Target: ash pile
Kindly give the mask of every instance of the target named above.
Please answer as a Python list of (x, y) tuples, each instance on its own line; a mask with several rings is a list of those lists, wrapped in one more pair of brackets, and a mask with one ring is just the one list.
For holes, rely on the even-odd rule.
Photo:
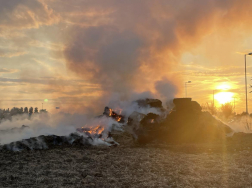
[[(114, 141), (112, 137), (109, 134), (105, 139), (101, 139), (103, 133), (91, 135), (87, 129), (86, 131), (88, 132), (82, 133), (78, 132), (72, 133), (66, 136), (50, 135), (41, 135), (37, 137), (32, 137), (27, 139), (23, 139), (19, 141), (12, 142), (8, 144), (0, 145), (0, 151), (3, 150), (15, 151), (32, 150), (50, 149), (56, 147), (64, 147), (73, 146), (90, 147), (95, 145), (112, 146), (116, 146), (119, 144), (118, 143)], [(21, 131), (25, 128), (22, 127), (21, 128), (17, 128), (15, 129)], [(26, 130), (30, 128), (26, 126)]]
[(92, 145), (92, 141), (93, 141), (91, 137), (86, 137), (82, 135), (75, 133), (73, 133), (68, 136), (46, 135), (48, 136), (42, 135), (37, 137), (33, 137), (28, 139), (24, 139), (20, 141), (12, 142), (10, 144), (6, 144), (2, 146), (1, 146), (0, 150), (20, 151), (27, 150), (36, 150), (47, 149), (52, 148), (56, 146), (70, 146), (75, 145), (88, 147)]
[[(234, 132), (231, 128), (220, 121), (216, 119), (208, 112), (203, 112), (201, 107), (196, 101), (192, 101), (191, 98), (175, 98), (173, 102), (175, 106), (165, 117), (164, 114), (147, 113), (147, 115), (137, 112), (133, 112), (128, 118), (128, 122), (125, 128), (129, 132), (131, 132), (134, 138), (137, 142), (141, 144), (145, 144), (156, 141), (159, 143), (161, 142), (168, 143), (193, 143), (210, 142), (224, 140), (228, 134)], [(139, 105), (148, 105), (157, 108), (161, 112), (163, 112), (162, 102), (156, 99), (148, 99), (139, 101)]]

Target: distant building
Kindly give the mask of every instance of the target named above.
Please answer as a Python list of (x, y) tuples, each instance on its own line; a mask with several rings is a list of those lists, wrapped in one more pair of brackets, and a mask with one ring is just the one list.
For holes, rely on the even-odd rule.
[(42, 109), (41, 108), (40, 113), (47, 113), (46, 109)]

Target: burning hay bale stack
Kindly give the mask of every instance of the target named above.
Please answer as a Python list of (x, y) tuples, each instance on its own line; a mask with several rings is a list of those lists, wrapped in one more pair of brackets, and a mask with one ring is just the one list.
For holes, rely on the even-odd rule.
[(138, 104), (139, 108), (150, 108), (155, 109), (156, 113), (149, 112), (151, 113), (145, 114), (147, 115), (134, 111), (128, 118), (127, 126), (125, 128), (127, 131), (131, 133), (136, 141), (140, 143), (147, 143), (153, 141), (157, 136), (157, 135), (159, 128), (159, 124), (162, 120), (162, 116), (161, 116), (165, 111), (160, 100), (156, 99), (147, 99), (149, 98), (145, 99), (137, 100), (136, 103)]
[(160, 127), (161, 128), (160, 133), (162, 133), (160, 136), (164, 141), (173, 143), (202, 142), (209, 142), (226, 139), (227, 134), (234, 131), (229, 127), (213, 117), (209, 112), (202, 112), (199, 104), (195, 101), (191, 101), (191, 98), (178, 98), (173, 100), (175, 107), (174, 109), (161, 124)]
[[(159, 142), (177, 143), (208, 142), (216, 141), (226, 139), (226, 135), (234, 131), (229, 127), (213, 117), (210, 113), (201, 111), (201, 107), (196, 101), (192, 101), (191, 98), (177, 98), (173, 100), (175, 106), (171, 112), (166, 118), (163, 118), (162, 114), (158, 114), (150, 113), (146, 115), (139, 113), (135, 112), (129, 116), (128, 121), (127, 127), (133, 127), (130, 129), (138, 143), (144, 144), (149, 143), (155, 140)], [(147, 102), (150, 105), (163, 111), (162, 102), (156, 99), (141, 100), (139, 104), (144, 106)]]
[(201, 113), (202, 108), (196, 101), (192, 101), (191, 98), (175, 98), (173, 101), (173, 102), (175, 106), (173, 109), (173, 111), (175, 111), (181, 115), (188, 113), (193, 114), (197, 114)]
[[(155, 126), (152, 126), (161, 120), (159, 115), (165, 112), (165, 110), (162, 105), (161, 101), (157, 99), (151, 99), (145, 98), (147, 99), (142, 99), (132, 102), (132, 105), (137, 108), (128, 116), (121, 115), (121, 111), (117, 113), (112, 109), (108, 107), (105, 107), (104, 111), (102, 116), (98, 116), (97, 118), (108, 117), (106, 118), (111, 118), (116, 122), (115, 126), (111, 126), (111, 129), (108, 135), (109, 135), (113, 138), (118, 142), (124, 145), (132, 144), (136, 141), (142, 140), (149, 139), (149, 133), (153, 134), (155, 131)], [(116, 125), (117, 123), (121, 125), (122, 130), (116, 130)], [(141, 113), (142, 110), (145, 113)]]
[(114, 110), (108, 107), (105, 107), (103, 114), (104, 115), (108, 117), (110, 117), (114, 119), (116, 121), (120, 123), (124, 123), (125, 121), (123, 116), (119, 114), (118, 114), (114, 111), (112, 111)]
[(158, 99), (151, 99), (148, 98), (144, 99), (140, 99), (136, 101), (135, 101), (138, 105), (139, 107), (144, 108), (156, 108), (162, 111), (164, 111), (164, 109), (162, 105), (162, 101), (161, 101)]
[(152, 113), (150, 113), (146, 115), (140, 122), (139, 128), (136, 130), (135, 131), (135, 132), (138, 136), (138, 142), (141, 143), (146, 143), (154, 141), (157, 137), (158, 138), (159, 131), (160, 121), (162, 121), (159, 115)]
[[(2, 149), (17, 151), (21, 150), (44, 149), (50, 148), (56, 145), (79, 145), (83, 146), (98, 145), (104, 145), (111, 146), (118, 145), (118, 142), (123, 145), (131, 145), (135, 143), (146, 144), (154, 141), (168, 143), (188, 143), (193, 142), (197, 143), (202, 142), (210, 142), (218, 140), (224, 140), (227, 134), (232, 133), (233, 130), (212, 116), (207, 112), (202, 112), (199, 104), (189, 98), (178, 98), (173, 101), (175, 106), (171, 112), (165, 117), (166, 112), (162, 105), (161, 101), (157, 99), (143, 99), (135, 101), (134, 104), (137, 104), (137, 108), (129, 116), (125, 116), (125, 113), (118, 112), (106, 106), (103, 113), (104, 114), (93, 119), (91, 124), (87, 123), (84, 127), (76, 129), (77, 132), (73, 133), (68, 136), (60, 136), (52, 135), (35, 137), (15, 142), (1, 146)], [(11, 131), (23, 131), (29, 129), (29, 127), (23, 125), (21, 129), (11, 129)]]

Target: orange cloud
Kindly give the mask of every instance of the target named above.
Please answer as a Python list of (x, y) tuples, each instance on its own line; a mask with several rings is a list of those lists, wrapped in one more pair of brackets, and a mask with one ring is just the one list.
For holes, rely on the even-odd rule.
[(0, 28), (5, 29), (16, 29), (33, 28), (37, 28), (42, 25), (50, 25), (59, 21), (59, 15), (55, 14), (53, 10), (49, 8), (46, 4), (41, 1), (35, 0), (23, 0), (19, 1), (13, 0), (10, 0), (6, 1), (1, 1), (0, 4), (0, 18), (1, 16), (0, 24)]

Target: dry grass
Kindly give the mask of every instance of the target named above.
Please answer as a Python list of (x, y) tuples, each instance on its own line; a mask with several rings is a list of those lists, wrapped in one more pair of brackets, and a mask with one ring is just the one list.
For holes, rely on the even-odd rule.
[[(47, 150), (16, 152), (16, 153), (5, 151), (0, 154), (0, 187), (247, 187), (252, 186), (252, 151), (246, 150), (232, 152), (228, 151), (224, 148), (216, 152), (211, 152), (206, 145), (184, 146), (177, 147), (173, 146), (169, 147), (154, 146), (136, 147), (122, 147), (108, 148), (94, 147), (88, 148), (76, 147), (57, 147), (53, 149)], [(195, 152), (197, 147), (201, 147), (200, 151)]]

